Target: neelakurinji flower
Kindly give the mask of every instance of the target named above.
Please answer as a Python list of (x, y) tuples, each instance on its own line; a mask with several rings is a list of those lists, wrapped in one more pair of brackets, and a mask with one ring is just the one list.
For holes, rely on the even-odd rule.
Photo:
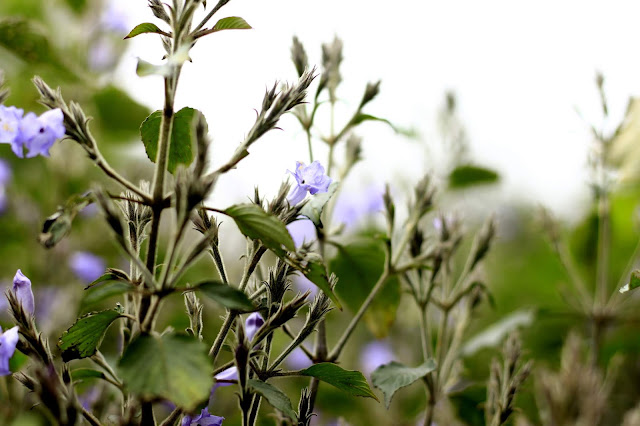
[(360, 363), (362, 367), (363, 372), (365, 375), (369, 375), (377, 368), (382, 365), (390, 362), (394, 360), (394, 355), (390, 344), (385, 341), (373, 341), (364, 347), (361, 353)]
[(22, 156), (22, 144), (20, 140), (20, 125), (24, 112), (23, 110), (12, 106), (8, 107), (0, 104), (0, 143), (6, 143), (10, 144), (13, 151), (17, 156)]
[(183, 418), (182, 422), (182, 426), (221, 426), (223, 421), (226, 418), (217, 416), (210, 414), (207, 407), (205, 407), (198, 416), (193, 416), (187, 415)]
[(0, 327), (0, 376), (4, 376), (12, 374), (9, 368), (9, 361), (15, 352), (16, 346), (18, 342), (19, 338), (18, 329), (19, 331), (18, 325), (12, 328), (7, 330), (3, 333)]
[(69, 266), (78, 278), (87, 283), (91, 283), (102, 275), (106, 268), (106, 264), (102, 258), (91, 253), (82, 251), (80, 252), (76, 252), (69, 258)]
[(265, 321), (258, 311), (249, 315), (245, 322), (245, 332), (247, 340), (251, 342), (257, 331), (261, 328)]
[(295, 172), (288, 171), (296, 178), (297, 185), (288, 196), (289, 204), (294, 205), (299, 203), (305, 198), (307, 191), (312, 195), (317, 193), (327, 192), (332, 179), (325, 174), (325, 170), (319, 161), (314, 161), (308, 166), (301, 162), (296, 162), (296, 167)]
[(13, 282), (13, 286), (12, 290), (20, 303), (27, 312), (33, 314), (35, 309), (34, 298), (31, 286), (31, 280), (23, 274), (19, 268), (14, 277)]
[[(56, 141), (65, 136), (64, 117), (62, 111), (58, 108), (47, 111), (39, 116), (32, 112), (26, 114), (20, 123), (20, 132), (17, 141), (23, 144), (29, 151), (26, 157), (31, 158), (40, 155), (48, 157), (50, 149)], [(14, 150), (19, 157), (23, 157), (22, 147), (19, 147), (18, 153)]]

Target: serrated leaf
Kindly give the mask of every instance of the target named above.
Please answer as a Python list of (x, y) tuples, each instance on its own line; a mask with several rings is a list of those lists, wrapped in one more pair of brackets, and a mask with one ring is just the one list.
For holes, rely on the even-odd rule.
[(227, 308), (246, 312), (250, 312), (256, 310), (254, 305), (245, 293), (220, 281), (211, 280), (198, 284), (192, 288), (201, 292), (206, 296)]
[(233, 218), (242, 234), (252, 239), (257, 239), (261, 241), (263, 245), (271, 250), (279, 256), (284, 256), (285, 254), (283, 247), (290, 251), (295, 251), (295, 246), (292, 238), (283, 222), (274, 215), (265, 211), (259, 206), (255, 204), (238, 204), (230, 207), (223, 212)]
[(499, 345), (506, 338), (509, 333), (518, 328), (527, 326), (533, 323), (536, 315), (534, 310), (520, 310), (504, 317), (481, 332), (469, 339), (462, 348), (461, 353), (465, 356), (469, 356), (481, 349)]
[(76, 323), (69, 328), (60, 338), (58, 345), (62, 352), (63, 361), (67, 362), (74, 359), (81, 359), (94, 355), (102, 341), (108, 328), (114, 321), (122, 316), (120, 312), (116, 310), (108, 310), (89, 314), (78, 319)]
[[(197, 110), (188, 107), (182, 109), (175, 114), (173, 124), (167, 169), (170, 173), (174, 173), (179, 163), (189, 167), (193, 159), (193, 150), (192, 141), (193, 121), (196, 114)], [(159, 134), (162, 117), (162, 111), (155, 111), (143, 122), (140, 128), (140, 134), (145, 147), (148, 158), (155, 163), (157, 155)]]
[(338, 189), (339, 182), (332, 182), (326, 192), (322, 193), (317, 193), (311, 196), (300, 211), (300, 215), (304, 216), (311, 220), (316, 226), (322, 228), (321, 215), (325, 206)]
[[(351, 312), (357, 312), (382, 274), (385, 260), (385, 250), (383, 241), (370, 238), (362, 238), (344, 246), (339, 246), (335, 257), (330, 260), (329, 265), (331, 272), (335, 273), (340, 281), (335, 291)], [(363, 318), (368, 329), (378, 338), (385, 337), (394, 323), (401, 298), (401, 290), (400, 281), (395, 277), (391, 277), (384, 285), (367, 310)]]
[(160, 34), (165, 33), (158, 27), (152, 23), (141, 23), (134, 28), (130, 32), (124, 39), (129, 39), (137, 36), (141, 34), (150, 33), (155, 33)]
[(314, 377), (354, 396), (368, 397), (374, 399), (379, 402), (379, 400), (370, 388), (368, 383), (364, 376), (358, 371), (345, 370), (333, 363), (319, 363), (301, 371), (302, 375)]
[(297, 420), (296, 414), (292, 407), (292, 404), (289, 398), (278, 388), (268, 383), (257, 380), (252, 379), (248, 380), (249, 387), (266, 399), (270, 404), (292, 420)]
[(169, 400), (188, 412), (193, 411), (199, 404), (208, 399), (213, 385), (213, 369), (212, 360), (207, 356), (208, 349), (203, 342), (189, 336), (166, 334), (160, 336), (142, 335), (128, 346), (119, 363), (119, 373), (129, 391), (145, 399), (162, 398)]
[(96, 304), (108, 298), (130, 292), (135, 291), (136, 287), (131, 283), (123, 281), (116, 281), (112, 282), (108, 282), (97, 285), (93, 285), (86, 290), (80, 306), (86, 308)]
[(624, 293), (630, 291), (631, 291), (639, 287), (640, 287), (640, 270), (634, 270), (631, 275), (630, 278), (629, 283), (625, 284), (619, 291), (620, 293)]
[(216, 22), (213, 28), (213, 32), (232, 29), (250, 29), (252, 28), (243, 18), (239, 17), (226, 17), (228, 18), (223, 18)]
[(448, 179), (449, 181), (449, 187), (453, 189), (458, 189), (465, 188), (476, 185), (482, 185), (496, 183), (499, 179), (499, 175), (494, 171), (490, 169), (471, 165), (464, 165), (456, 168), (451, 172)]
[(102, 372), (97, 370), (86, 368), (82, 368), (71, 371), (71, 377), (73, 381), (77, 381), (87, 379), (94, 379), (92, 378), (104, 379), (106, 375)]
[(414, 368), (405, 366), (395, 361), (380, 366), (371, 375), (372, 384), (383, 392), (385, 401), (386, 408), (389, 409), (391, 401), (395, 392), (402, 388), (410, 385), (436, 369), (436, 363), (433, 359), (429, 359), (421, 365)]

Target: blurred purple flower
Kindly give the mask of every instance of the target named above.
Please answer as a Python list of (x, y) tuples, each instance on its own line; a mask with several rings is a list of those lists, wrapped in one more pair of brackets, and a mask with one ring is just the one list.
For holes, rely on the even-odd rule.
[(0, 104), (0, 143), (9, 143), (14, 153), (19, 156), (22, 156), (22, 148), (19, 140), (20, 124), (24, 111), (13, 106), (9, 107)]
[(104, 260), (100, 257), (88, 252), (84, 252), (76, 252), (69, 258), (69, 266), (77, 277), (86, 283), (90, 283), (101, 276), (104, 272), (106, 268)]
[(296, 162), (296, 167), (295, 172), (288, 171), (296, 178), (297, 185), (290, 193), (288, 197), (289, 203), (292, 205), (296, 205), (302, 201), (305, 198), (307, 191), (312, 195), (320, 192), (327, 192), (328, 188), (332, 181), (332, 179), (325, 174), (325, 170), (319, 161), (314, 161), (308, 166), (301, 162)]
[(78, 399), (82, 407), (87, 410), (91, 410), (94, 405), (100, 398), (102, 394), (101, 390), (96, 386), (92, 386), (82, 395), (78, 397)]
[(111, 1), (102, 14), (101, 19), (101, 23), (104, 29), (117, 33), (126, 33), (130, 30), (129, 17), (127, 10), (123, 3), (116, 1)]
[(318, 287), (311, 281), (299, 272), (297, 272), (293, 277), (292, 281), (293, 281), (299, 291), (303, 293), (310, 290), (310, 297), (314, 297), (318, 291)]
[(13, 355), (15, 351), (17, 343), (19, 339), (18, 326), (16, 326), (2, 333), (2, 329), (0, 327), (0, 376), (4, 376), (12, 374), (9, 368), (9, 360)]
[(245, 330), (246, 336), (248, 341), (251, 342), (257, 331), (261, 328), (265, 321), (258, 311), (249, 315), (245, 322)]
[(31, 287), (31, 283), (30, 279), (23, 274), (19, 268), (14, 276), (13, 283), (13, 291), (16, 297), (25, 310), (26, 311), (32, 314), (34, 313), (34, 298), (33, 293)]
[(360, 362), (364, 374), (368, 376), (378, 367), (394, 360), (394, 355), (390, 344), (386, 341), (373, 341), (365, 346), (361, 352)]
[(2, 186), (7, 185), (11, 178), (12, 172), (11, 168), (8, 162), (2, 159), (0, 159), (0, 186)]
[(182, 422), (182, 426), (221, 426), (223, 421), (226, 418), (217, 416), (210, 414), (207, 407), (205, 407), (198, 416), (193, 416), (187, 415), (183, 418)]
[(373, 186), (358, 192), (344, 194), (338, 198), (334, 209), (333, 216), (335, 220), (344, 224), (345, 228), (352, 228), (357, 224), (362, 222), (364, 217), (369, 216), (384, 209), (383, 194), (384, 191), (379, 187)]
[(97, 214), (98, 210), (96, 203), (92, 203), (82, 209), (79, 213), (82, 217), (86, 217), (86, 218), (95, 216)]
[(117, 52), (112, 41), (107, 38), (101, 38), (91, 45), (88, 54), (88, 58), (87, 58), (89, 67), (94, 71), (99, 72), (107, 70), (113, 67), (117, 61)]
[[(27, 113), (20, 123), (20, 134), (18, 139), (29, 151), (26, 158), (31, 158), (38, 155), (49, 156), (49, 150), (56, 141), (65, 135), (65, 128), (63, 122), (64, 117), (62, 111), (58, 108), (47, 111), (38, 117), (34, 112)], [(22, 147), (20, 147), (19, 152), (15, 152), (19, 157), (23, 157)]]
[(305, 242), (309, 242), (313, 241), (317, 239), (315, 226), (311, 220), (305, 219), (298, 219), (286, 226), (293, 240), (296, 247), (297, 248), (301, 247)]
[(296, 370), (303, 369), (311, 366), (312, 362), (309, 358), (304, 352), (301, 348), (297, 347), (289, 354), (285, 360), (286, 365), (290, 368)]

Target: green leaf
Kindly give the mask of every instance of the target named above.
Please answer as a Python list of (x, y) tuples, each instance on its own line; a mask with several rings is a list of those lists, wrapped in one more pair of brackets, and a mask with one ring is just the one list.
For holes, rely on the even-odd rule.
[(297, 264), (292, 265), (304, 275), (308, 279), (326, 294), (341, 311), (343, 308), (338, 298), (332, 289), (329, 281), (327, 271), (322, 259), (318, 256), (317, 258), (308, 258), (304, 266)]
[(213, 28), (214, 32), (225, 30), (234, 29), (250, 29), (252, 28), (243, 18), (239, 17), (228, 17), (218, 20)]
[(317, 193), (311, 196), (309, 200), (305, 204), (300, 211), (300, 215), (304, 216), (311, 220), (317, 227), (322, 228), (321, 215), (325, 206), (338, 189), (339, 182), (333, 182), (329, 187), (327, 192), (321, 193)]
[(453, 189), (458, 189), (465, 188), (476, 185), (492, 184), (499, 180), (499, 175), (493, 170), (481, 167), (470, 165), (464, 165), (456, 168), (449, 174), (449, 187)]
[(278, 388), (268, 383), (258, 380), (250, 379), (248, 382), (249, 387), (253, 389), (257, 393), (266, 399), (270, 404), (292, 420), (297, 420), (297, 416), (292, 407), (290, 399)]
[(200, 291), (206, 296), (217, 302), (227, 308), (247, 312), (254, 311), (256, 308), (245, 293), (220, 281), (213, 280), (200, 283), (193, 287), (194, 290)]
[(38, 238), (39, 242), (46, 248), (52, 248), (71, 232), (72, 223), (78, 212), (91, 203), (89, 193), (81, 195), (75, 194), (68, 199), (63, 206), (58, 208), (57, 212), (46, 218), (43, 224), (41, 233)]
[(394, 126), (389, 120), (371, 115), (362, 113), (359, 113), (352, 118), (351, 125), (354, 126), (360, 124), (366, 121), (375, 121), (382, 122), (388, 125), (395, 131), (396, 131), (395, 127)]
[(107, 268), (106, 272), (98, 278), (89, 284), (85, 289), (86, 290), (100, 284), (113, 281), (129, 282), (129, 277), (125, 272), (118, 269), (111, 268)]
[(104, 379), (106, 375), (102, 372), (97, 370), (86, 368), (82, 368), (71, 371), (71, 377), (73, 381), (77, 381), (87, 379), (94, 379), (92, 378)]
[(188, 412), (192, 411), (202, 402), (208, 400), (213, 383), (213, 368), (212, 361), (207, 354), (208, 350), (204, 343), (192, 337), (181, 335), (165, 334), (161, 336), (142, 335), (128, 346), (119, 363), (119, 372), (129, 391), (145, 399), (162, 398), (169, 400)]
[(368, 397), (379, 401), (376, 395), (372, 392), (366, 379), (361, 372), (345, 370), (333, 363), (319, 363), (301, 371), (300, 373), (305, 376), (314, 377), (354, 396)]
[(136, 74), (140, 77), (145, 77), (153, 75), (157, 75), (165, 77), (169, 76), (171, 72), (171, 68), (168, 64), (156, 65), (139, 58), (138, 59), (136, 70)]
[(108, 328), (114, 321), (122, 316), (120, 312), (114, 309), (88, 314), (82, 317), (61, 336), (58, 345), (62, 352), (63, 361), (67, 362), (74, 359), (81, 359), (94, 355), (102, 341)]
[(414, 368), (405, 366), (395, 361), (380, 366), (371, 375), (372, 384), (383, 392), (386, 406), (388, 410), (395, 391), (407, 386), (424, 377), (428, 374), (436, 369), (436, 363), (433, 359), (429, 359), (421, 365)]
[(87, 4), (87, 0), (66, 0), (66, 2), (69, 6), (75, 13), (80, 14), (84, 12), (86, 8)]
[(619, 290), (620, 293), (624, 293), (635, 289), (639, 287), (640, 287), (640, 270), (634, 270), (631, 275), (630, 277), (630, 281)]
[(134, 28), (130, 32), (124, 39), (129, 39), (135, 37), (140, 34), (151, 33), (163, 34), (164, 32), (158, 27), (152, 23), (141, 23)]
[(535, 311), (531, 310), (516, 311), (509, 315), (504, 317), (500, 320), (468, 340), (463, 346), (461, 351), (462, 355), (467, 356), (472, 355), (479, 350), (485, 348), (499, 345), (507, 336), (511, 332), (520, 327), (524, 327), (532, 324), (536, 316)]
[(101, 130), (107, 133), (110, 138), (109, 141), (120, 142), (127, 142), (132, 139), (134, 135), (138, 133), (140, 127), (140, 123), (149, 115), (149, 109), (131, 98), (125, 91), (111, 85), (103, 88), (93, 95), (93, 99), (96, 109), (96, 118)]
[[(346, 246), (339, 246), (337, 254), (329, 263), (329, 268), (339, 279), (336, 291), (349, 310), (356, 313), (382, 274), (385, 260), (385, 253), (384, 242), (378, 239), (368, 238), (361, 238)], [(394, 323), (401, 298), (401, 286), (397, 277), (391, 277), (384, 285), (380, 292), (373, 301), (366, 312), (363, 319), (369, 330), (378, 338), (385, 337)]]
[(233, 218), (242, 234), (252, 239), (257, 239), (261, 241), (263, 245), (271, 250), (279, 256), (284, 256), (285, 252), (282, 247), (290, 251), (295, 251), (295, 246), (292, 238), (283, 222), (274, 215), (265, 211), (259, 206), (255, 204), (238, 204), (230, 207), (223, 212)]
[[(192, 141), (193, 121), (196, 114), (197, 110), (188, 107), (182, 109), (175, 114), (171, 137), (168, 165), (167, 169), (173, 174), (180, 163), (188, 167), (193, 160), (193, 150)], [(145, 147), (148, 158), (155, 163), (157, 155), (159, 134), (162, 117), (162, 111), (155, 111), (143, 122), (140, 128), (141, 137)]]
[(131, 283), (123, 281), (117, 281), (113, 282), (108, 282), (97, 285), (93, 285), (87, 288), (81, 303), (82, 308), (86, 308), (96, 304), (108, 298), (115, 296), (124, 294), (136, 290), (136, 287)]

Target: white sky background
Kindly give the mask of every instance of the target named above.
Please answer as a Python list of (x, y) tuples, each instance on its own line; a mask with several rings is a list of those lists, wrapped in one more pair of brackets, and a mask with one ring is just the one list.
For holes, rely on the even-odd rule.
[[(255, 29), (223, 32), (202, 39), (192, 52), (193, 64), (186, 65), (180, 84), (176, 107), (189, 106), (200, 109), (207, 117), (213, 142), (213, 165), (224, 163), (252, 125), (266, 88), (276, 80), (293, 81), (297, 77), (290, 59), (291, 37), (296, 34), (305, 46), (311, 63), (321, 65), (320, 45), (337, 35), (344, 40), (343, 83), (338, 93), (343, 100), (337, 114), (337, 127), (348, 118), (359, 102), (367, 81), (382, 80), (380, 95), (365, 111), (406, 127), (414, 127), (422, 134), (423, 143), (411, 142), (379, 123), (364, 124), (363, 130), (366, 166), (360, 168), (355, 176), (369, 176), (374, 183), (401, 178), (416, 180), (425, 172), (425, 143), (439, 147), (436, 119), (447, 89), (458, 95), (459, 114), (468, 131), (473, 157), (477, 163), (497, 169), (502, 174), (501, 197), (515, 197), (547, 205), (569, 217), (586, 198), (586, 157), (590, 139), (588, 128), (574, 108), (578, 108), (586, 119), (600, 126), (602, 120), (594, 78), (597, 70), (604, 74), (614, 124), (623, 116), (628, 96), (640, 94), (640, 62), (637, 33), (640, 3), (631, 1), (544, 1), (530, 2), (512, 1), (246, 0), (233, 0), (218, 12), (217, 17), (241, 16)], [(249, 157), (225, 179), (233, 187), (223, 191), (224, 182), (218, 185), (216, 205), (223, 207), (252, 193), (254, 185), (272, 195), (296, 160), (308, 161), (306, 138), (292, 116), (282, 122), (283, 131), (274, 131), (253, 146)], [(138, 78), (135, 74), (136, 57), (158, 64), (163, 54), (158, 37), (142, 35), (129, 42), (130, 48), (118, 72), (123, 85), (150, 107), (159, 110), (162, 104), (161, 80), (157, 77)], [(132, 24), (155, 20), (143, 0), (121, 0), (132, 15)], [(324, 159), (319, 141), (315, 146), (316, 157)]]

